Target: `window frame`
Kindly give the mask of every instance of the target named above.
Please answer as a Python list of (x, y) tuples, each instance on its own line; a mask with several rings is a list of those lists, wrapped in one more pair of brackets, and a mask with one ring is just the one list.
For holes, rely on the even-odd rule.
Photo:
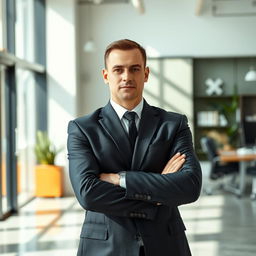
[[(18, 211), (17, 176), (16, 136), (15, 131), (17, 124), (17, 94), (16, 89), (17, 85), (16, 76), (16, 69), (19, 68), (33, 72), (35, 77), (36, 91), (36, 103), (37, 101), (36, 111), (37, 115), (36, 120), (36, 129), (47, 131), (47, 90), (46, 67), (46, 30), (45, 0), (35, 0), (34, 3), (34, 32), (33, 30), (35, 47), (35, 62), (31, 62), (24, 59), (18, 58), (15, 55), (15, 19), (16, 11), (15, 6), (16, 0), (3, 0), (3, 17), (6, 17), (3, 21), (3, 38), (6, 38), (6, 50), (0, 51), (0, 65), (5, 67), (5, 79), (4, 84), (6, 92), (5, 98), (6, 100), (6, 125), (7, 139), (6, 174), (8, 210), (7, 212), (3, 213), (2, 208), (2, 193), (1, 184), (0, 185), (0, 219), (4, 219)], [(0, 182), (1, 182), (2, 168), (1, 169), (2, 157), (2, 147), (0, 144)]]

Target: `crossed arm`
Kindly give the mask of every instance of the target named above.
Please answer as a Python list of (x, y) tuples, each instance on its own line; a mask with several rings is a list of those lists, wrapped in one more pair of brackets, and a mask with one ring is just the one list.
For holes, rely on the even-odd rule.
[[(126, 190), (119, 185), (119, 175), (113, 173), (109, 174), (101, 174), (100, 167), (87, 138), (81, 130), (78, 124), (74, 121), (70, 122), (68, 130), (69, 134), (68, 139), (69, 172), (72, 185), (77, 198), (83, 208), (89, 210), (110, 214), (115, 216), (130, 217), (130, 213), (139, 211), (147, 213), (147, 219), (154, 219), (157, 212), (159, 203), (168, 206), (177, 206), (185, 203), (189, 203), (197, 199), (199, 195), (201, 184), (201, 169), (193, 152), (191, 135), (184, 118), (184, 123), (181, 127), (178, 135), (173, 143), (173, 147), (170, 153), (171, 155), (175, 152), (182, 152), (182, 154), (177, 153), (170, 159), (163, 169), (161, 174), (158, 173), (138, 171), (130, 171), (126, 172)], [(145, 198), (137, 198), (136, 194), (145, 195)]]
[[(180, 152), (178, 152), (169, 160), (161, 173), (163, 175), (176, 172), (181, 168), (185, 161), (185, 154), (180, 154)], [(120, 185), (120, 178), (119, 174), (113, 173), (101, 173), (99, 177), (101, 179), (99, 180), (105, 181), (111, 183), (115, 185)]]

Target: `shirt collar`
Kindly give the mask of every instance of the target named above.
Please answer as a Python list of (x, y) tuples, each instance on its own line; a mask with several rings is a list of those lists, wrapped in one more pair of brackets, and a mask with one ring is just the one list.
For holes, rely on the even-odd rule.
[(144, 102), (143, 98), (141, 101), (134, 109), (130, 110), (128, 110), (115, 102), (111, 99), (110, 102), (112, 106), (116, 112), (118, 116), (120, 119), (121, 120), (123, 116), (126, 111), (132, 111), (136, 112), (137, 116), (138, 114), (139, 120), (141, 117), (142, 110), (143, 108)]

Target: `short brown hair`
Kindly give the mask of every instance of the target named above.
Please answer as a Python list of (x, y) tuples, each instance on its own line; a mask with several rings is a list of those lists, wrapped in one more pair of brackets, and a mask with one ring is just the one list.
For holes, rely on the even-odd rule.
[(123, 39), (121, 40), (115, 41), (108, 45), (105, 51), (104, 58), (105, 69), (106, 67), (107, 69), (107, 59), (111, 51), (115, 49), (122, 50), (128, 50), (137, 49), (141, 52), (144, 62), (144, 68), (146, 65), (146, 52), (144, 48), (141, 45), (134, 41), (127, 39)]

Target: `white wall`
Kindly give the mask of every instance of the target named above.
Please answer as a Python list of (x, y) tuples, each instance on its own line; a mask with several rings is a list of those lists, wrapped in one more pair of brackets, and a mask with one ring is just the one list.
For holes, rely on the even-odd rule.
[(186, 115), (190, 124), (191, 129), (193, 132), (193, 66), (193, 60), (185, 58), (181, 59), (169, 58), (164, 58), (162, 59), (152, 59), (148, 60), (148, 65), (150, 68), (150, 76), (148, 81), (145, 85), (144, 90), (144, 97), (150, 105), (156, 106), (164, 109), (167, 111), (171, 111), (180, 113)]
[(56, 164), (64, 166), (64, 191), (65, 195), (72, 194), (68, 174), (68, 166), (66, 146), (67, 136), (67, 129), (68, 121), (75, 118), (77, 114), (77, 91), (76, 58), (76, 8), (75, 1), (71, 0), (47, 0), (47, 8), (46, 12), (47, 22), (46, 26), (47, 32), (47, 66), (48, 94), (49, 98), (48, 103), (48, 123), (49, 135), (53, 142), (59, 147), (63, 147), (62, 152), (58, 155)]
[[(141, 43), (144, 47), (152, 49), (161, 56), (228, 56), (245, 56), (256, 55), (256, 16), (238, 17), (214, 17), (209, 8), (209, 0), (206, 1), (202, 16), (195, 16), (195, 10), (196, 0), (145, 0), (146, 12), (144, 15), (139, 15), (130, 4), (106, 4), (98, 6), (91, 6), (92, 21), (88, 21), (88, 5), (79, 5), (79, 69), (81, 81), (80, 85), (81, 93), (81, 103), (79, 107), (78, 114), (80, 115), (91, 112), (96, 108), (103, 105), (107, 102), (109, 96), (107, 87), (102, 80), (100, 70), (103, 66), (103, 56), (105, 47), (114, 40), (125, 38), (132, 39)], [(83, 45), (89, 37), (88, 31), (92, 31), (92, 37), (97, 45), (97, 52), (88, 54), (83, 52)]]

